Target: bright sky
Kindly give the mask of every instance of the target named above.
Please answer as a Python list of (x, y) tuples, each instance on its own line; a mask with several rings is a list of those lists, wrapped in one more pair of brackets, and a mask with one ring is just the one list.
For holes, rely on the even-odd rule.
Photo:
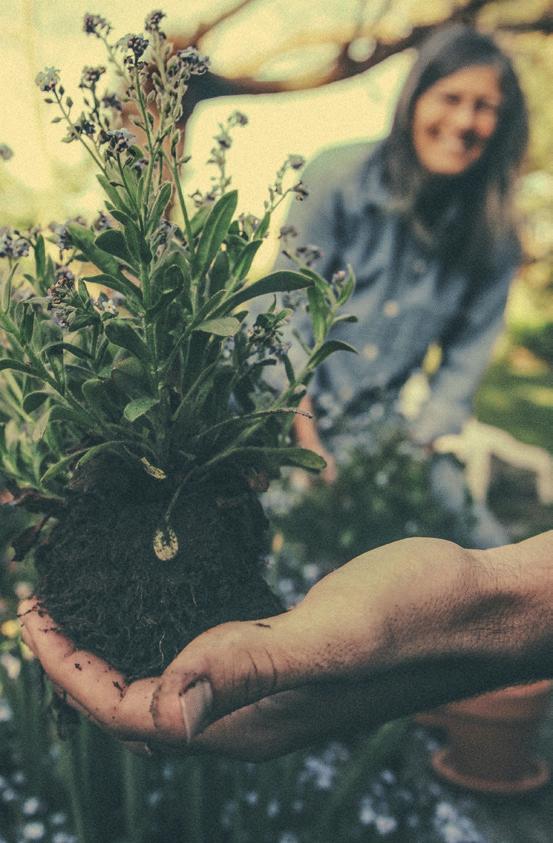
[[(78, 102), (78, 82), (82, 66), (106, 63), (102, 43), (82, 32), (83, 13), (91, 11), (108, 17), (118, 37), (130, 31), (141, 31), (145, 14), (157, 6), (154, 0), (64, 0), (2, 0), (0, 7), (0, 100), (1, 106), (0, 141), (12, 147), (16, 156), (5, 166), (10, 174), (28, 188), (38, 218), (45, 222), (65, 214), (95, 214), (101, 201), (89, 165), (78, 144), (62, 145), (63, 127), (49, 122), (56, 113), (55, 106), (45, 106), (34, 80), (37, 72), (49, 64), (60, 69), (65, 88)], [(229, 155), (229, 171), (233, 176), (233, 184), (240, 189), (241, 209), (258, 214), (275, 172), (289, 152), (310, 157), (322, 147), (332, 143), (382, 135), (386, 131), (399, 86), (412, 59), (402, 55), (377, 68), (370, 75), (311, 92), (210, 101), (198, 108), (189, 131), (188, 152), (193, 156), (189, 168), (189, 190), (209, 185), (209, 170), (204, 166), (218, 122), (237, 107), (247, 114), (250, 121), (246, 128), (236, 130), (235, 145)], [(238, 43), (241, 47), (244, 62), (252, 56), (253, 46), (269, 49), (279, 27), (286, 26), (286, 13), (280, 0), (258, 6), (269, 11), (252, 15), (250, 23), (211, 47), (214, 65), (236, 67)], [(168, 15), (166, 28), (169, 32), (189, 30), (195, 21), (218, 4), (212, 0), (168, 0), (159, 4)], [(326, 0), (317, 6), (331, 11), (335, 0)], [(71, 186), (69, 205), (63, 196), (63, 185)], [(188, 23), (182, 9), (190, 13)], [(316, 7), (308, 3), (312, 15)], [(325, 25), (320, 14), (318, 24)]]

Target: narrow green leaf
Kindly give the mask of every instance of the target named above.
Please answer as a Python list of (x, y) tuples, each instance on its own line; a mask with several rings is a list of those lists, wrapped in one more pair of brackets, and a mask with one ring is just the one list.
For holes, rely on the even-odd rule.
[(152, 256), (148, 245), (144, 237), (140, 232), (136, 225), (130, 219), (125, 228), (125, 238), (128, 249), (132, 256), (138, 261), (148, 264), (151, 260)]
[(338, 340), (330, 340), (325, 342), (309, 361), (310, 367), (315, 367), (319, 365), (330, 355), (337, 351), (345, 351), (353, 353), (357, 353), (357, 350), (351, 345), (345, 342)]
[(236, 448), (228, 454), (228, 458), (235, 457), (253, 459), (258, 458), (267, 460), (275, 464), (299, 467), (309, 471), (317, 472), (323, 470), (326, 466), (326, 462), (321, 456), (310, 450), (297, 447), (278, 448), (250, 446)]
[(156, 229), (163, 214), (171, 198), (172, 186), (170, 182), (164, 182), (161, 187), (153, 205), (148, 222), (148, 228), (151, 232)]
[(316, 286), (312, 286), (307, 292), (309, 307), (309, 314), (316, 343), (321, 343), (326, 335), (328, 326), (328, 320), (330, 315), (329, 308), (321, 291)]
[(217, 254), (209, 273), (209, 293), (212, 295), (221, 290), (226, 286), (230, 272), (228, 253), (225, 251), (219, 251)]
[(240, 321), (233, 317), (222, 317), (204, 321), (193, 329), (196, 331), (200, 331), (213, 334), (224, 337), (229, 336), (234, 336), (240, 328)]
[(226, 300), (225, 306), (231, 309), (244, 302), (262, 295), (304, 289), (312, 286), (313, 281), (301, 273), (292, 271), (283, 270), (277, 271), (243, 288)]
[(44, 436), (47, 427), (50, 420), (51, 408), (45, 410), (33, 426), (32, 431), (32, 441), (36, 443), (40, 441)]
[(4, 359), (0, 359), (0, 371), (9, 369), (21, 372), (28, 375), (32, 375), (36, 377), (41, 377), (29, 364), (25, 364), (19, 361), (7, 358), (2, 358)]
[(113, 440), (111, 441), (105, 442), (87, 449), (83, 455), (78, 461), (75, 468), (79, 468), (86, 464), (99, 454), (108, 451), (120, 452), (124, 442), (117, 440)]
[(114, 208), (109, 211), (112, 217), (117, 221), (121, 223), (121, 224), (125, 226), (131, 221), (131, 217), (123, 211)]
[(34, 251), (36, 275), (38, 279), (42, 279), (44, 275), (46, 263), (45, 246), (44, 236), (38, 235)]
[[(70, 234), (72, 242), (82, 251), (87, 260), (95, 265), (103, 274), (113, 280), (97, 283), (105, 283), (113, 289), (122, 292), (126, 295), (131, 295), (141, 300), (141, 292), (123, 274), (120, 270), (118, 260), (113, 256), (96, 245), (94, 241), (94, 232), (82, 226), (69, 223), (67, 227)], [(97, 277), (89, 277), (84, 279), (98, 281)]]
[(234, 277), (241, 280), (246, 277), (250, 269), (254, 259), (259, 249), (263, 242), (261, 239), (256, 239), (246, 244), (246, 245), (239, 256), (233, 268), (233, 273)]
[(108, 229), (99, 234), (95, 241), (96, 246), (114, 256), (122, 260), (126, 263), (133, 267), (135, 263), (132, 256), (129, 251), (124, 236), (121, 231), (113, 229)]
[(47, 471), (41, 476), (41, 483), (46, 483), (70, 466), (71, 464), (85, 449), (80, 450), (72, 453), (65, 456), (49, 467)]
[(95, 283), (105, 286), (124, 295), (128, 300), (128, 304), (142, 304), (142, 291), (130, 281), (123, 276), (116, 277), (105, 274), (90, 276), (85, 276), (83, 280), (88, 282)]
[(80, 359), (89, 360), (91, 359), (91, 355), (87, 351), (72, 343), (56, 341), (47, 345), (43, 348), (43, 352), (46, 353), (52, 351), (56, 351), (60, 354), (64, 349)]
[(111, 185), (109, 181), (102, 173), (96, 176), (98, 181), (113, 204), (115, 208), (120, 209), (127, 214), (130, 214), (130, 209), (115, 186)]
[(266, 212), (263, 217), (255, 233), (257, 238), (265, 238), (268, 232), (271, 216), (269, 212)]
[(221, 197), (211, 210), (200, 237), (196, 253), (197, 267), (199, 274), (203, 274), (210, 265), (226, 236), (237, 206), (238, 196), (237, 191), (231, 191)]
[(145, 397), (140, 397), (128, 403), (124, 409), (124, 416), (131, 422), (133, 422), (144, 415), (155, 406), (159, 404), (159, 400), (155, 398)]
[(81, 414), (75, 410), (60, 404), (56, 404), (52, 409), (50, 417), (51, 421), (70, 422), (81, 427), (90, 428), (90, 419), (85, 413)]
[(26, 395), (23, 400), (23, 408), (26, 413), (32, 413), (42, 405), (50, 396), (49, 392), (39, 391), (33, 391)]
[(150, 359), (148, 349), (145, 343), (136, 331), (124, 319), (113, 319), (105, 324), (105, 332), (109, 340), (116, 345), (129, 351), (143, 362), (148, 363)]

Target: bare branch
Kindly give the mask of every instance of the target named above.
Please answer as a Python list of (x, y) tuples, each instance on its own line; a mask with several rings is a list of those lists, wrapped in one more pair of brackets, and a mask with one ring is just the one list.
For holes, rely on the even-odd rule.
[[(494, 0), (470, 0), (455, 5), (450, 15), (441, 21), (428, 24), (415, 25), (407, 35), (394, 41), (376, 39), (371, 54), (362, 60), (352, 59), (350, 47), (357, 38), (372, 35), (374, 25), (366, 32), (360, 25), (361, 13), (351, 26), (325, 35), (321, 33), (304, 33), (285, 45), (281, 43), (270, 57), (307, 46), (327, 44), (335, 45), (338, 53), (326, 67), (313, 70), (306, 74), (285, 79), (263, 80), (254, 78), (267, 61), (267, 52), (262, 61), (255, 65), (250, 64), (240, 75), (230, 77), (209, 73), (197, 79), (185, 98), (185, 112), (183, 122), (187, 120), (195, 107), (200, 101), (217, 97), (247, 94), (266, 94), (313, 89), (364, 73), (387, 59), (408, 49), (418, 47), (437, 27), (456, 22), (461, 22), (476, 25), (478, 14)], [(536, 20), (498, 24), (497, 30), (516, 33), (537, 32), (548, 34), (553, 33), (553, 13), (548, 12)], [(199, 27), (194, 37), (195, 42), (225, 20), (230, 18), (255, 0), (243, 0), (209, 23)], [(177, 38), (174, 45), (181, 47), (194, 42), (189, 38)], [(383, 1), (380, 11), (386, 8), (387, 0)]]
[(256, 0), (240, 0), (237, 5), (226, 10), (216, 17), (207, 22), (199, 24), (190, 40), (190, 44), (198, 44), (202, 38), (226, 20), (227, 20), (234, 16), (247, 6), (252, 4)]

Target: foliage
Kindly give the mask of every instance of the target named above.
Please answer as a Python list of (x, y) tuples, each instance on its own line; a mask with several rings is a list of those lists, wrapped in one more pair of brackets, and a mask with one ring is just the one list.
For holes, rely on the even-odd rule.
[[(0, 465), (20, 488), (30, 487), (52, 502), (63, 497), (68, 475), (101, 455), (115, 454), (167, 485), (167, 523), (176, 498), (187, 483), (203, 479), (223, 467), (236, 472), (275, 475), (281, 465), (296, 465), (316, 472), (325, 464), (316, 454), (288, 445), (287, 430), (316, 364), (339, 347), (324, 340), (353, 288), (352, 273), (345, 275), (338, 290), (301, 263), (296, 271), (278, 271), (249, 284), (248, 277), (256, 252), (268, 231), (272, 211), (290, 191), (302, 199), (306, 192), (295, 174), (304, 161), (291, 155), (280, 170), (260, 221), (244, 214), (236, 218), (237, 192), (229, 189), (225, 155), (232, 142), (231, 131), (247, 119), (236, 111), (216, 134), (210, 162), (218, 170), (208, 196), (195, 196), (197, 210), (191, 215), (181, 188), (182, 136), (177, 126), (189, 82), (206, 72), (209, 62), (192, 47), (175, 52), (158, 26), (163, 14), (146, 18), (146, 35), (129, 35), (112, 42), (110, 24), (99, 15), (85, 15), (84, 30), (102, 41), (127, 93), (122, 102), (115, 93), (99, 94), (99, 83), (106, 67), (85, 67), (82, 72), (83, 110), (77, 114), (73, 98), (67, 95), (55, 68), (47, 68), (35, 79), (47, 102), (60, 112), (52, 121), (66, 124), (65, 143), (81, 142), (99, 170), (98, 179), (106, 195), (106, 209), (92, 227), (73, 220), (48, 232), (1, 230), (0, 255), (7, 264), (0, 314), (3, 337), (0, 355)], [(302, 371), (294, 371), (281, 335), (293, 308), (277, 306), (277, 295), (308, 289), (309, 312), (317, 328)], [(113, 119), (124, 106), (138, 112), (134, 122), (145, 134), (145, 148), (138, 147), (130, 130), (113, 128)], [(279, 392), (263, 379), (266, 366), (281, 366), (286, 384)], [(247, 314), (252, 299), (272, 300), (254, 319)], [(181, 214), (181, 226), (166, 219), (174, 200)], [(289, 188), (282, 184), (291, 173), (295, 177)], [(58, 247), (57, 261), (47, 241)]]
[(414, 535), (434, 536), (464, 542), (470, 537), (470, 517), (467, 511), (464, 523), (443, 508), (433, 495), (429, 476), (430, 462), (424, 452), (405, 438), (398, 423), (377, 424), (365, 438), (371, 445), (354, 444), (340, 468), (336, 481), (331, 486), (319, 481), (291, 507), (281, 514), (274, 514), (272, 519), (283, 533), (285, 549), (292, 545), (303, 561), (309, 563), (315, 560), (331, 568), (375, 547)]

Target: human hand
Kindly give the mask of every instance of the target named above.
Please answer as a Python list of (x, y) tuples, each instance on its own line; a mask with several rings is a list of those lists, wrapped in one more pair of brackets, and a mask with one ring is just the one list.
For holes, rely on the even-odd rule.
[[(206, 631), (182, 650), (161, 676), (126, 684), (123, 677), (95, 655), (76, 650), (70, 641), (56, 630), (50, 618), (32, 601), (21, 604), (23, 638), (39, 659), (60, 694), (67, 694), (67, 701), (120, 740), (167, 751), (212, 752), (255, 761), (279, 755), (331, 735), (378, 726), (385, 721), (500, 685), (524, 680), (541, 621), (533, 615), (542, 610), (532, 577), (531, 593), (521, 590), (520, 552), (517, 546), (491, 551), (464, 551), (452, 542), (415, 538), (397, 542), (361, 555), (318, 582), (297, 606), (281, 615), (257, 621), (227, 623)], [(521, 633), (521, 612), (528, 630), (528, 642)], [(511, 600), (510, 590), (520, 592), (520, 599)], [(500, 621), (502, 634), (495, 631)]]
[[(322, 682), (318, 685), (301, 685), (301, 658), (295, 665), (299, 686), (290, 690), (277, 691), (293, 681), (285, 673), (292, 668), (287, 651), (292, 652), (293, 638), (304, 622), (294, 625), (294, 609), (284, 615), (262, 621), (229, 623), (206, 632), (180, 654), (162, 676), (127, 683), (122, 675), (103, 660), (89, 652), (80, 650), (57, 629), (54, 622), (35, 600), (26, 600), (20, 606), (19, 613), (23, 639), (41, 663), (59, 697), (134, 752), (174, 752), (190, 754), (212, 752), (246, 760), (262, 760), (278, 756), (328, 737), (358, 730), (371, 720), (371, 710), (366, 708), (367, 690), (351, 682), (347, 688), (336, 682)], [(281, 617), (286, 623), (271, 642), (267, 642), (267, 633)], [(202, 730), (207, 720), (215, 721)], [(232, 712), (219, 717), (219, 712)], [(208, 714), (199, 713), (207, 707)]]

